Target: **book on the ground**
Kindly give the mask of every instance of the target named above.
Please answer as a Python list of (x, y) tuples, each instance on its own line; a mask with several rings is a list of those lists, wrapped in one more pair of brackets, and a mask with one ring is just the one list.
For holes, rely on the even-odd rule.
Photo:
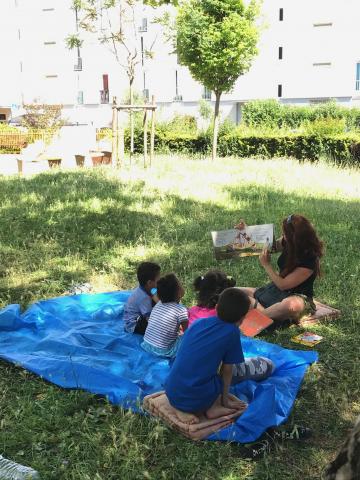
[(300, 344), (311, 347), (315, 346), (323, 340), (323, 337), (319, 335), (309, 332), (305, 332), (303, 333), (298, 335), (291, 338), (292, 342)]
[(211, 232), (216, 259), (218, 260), (239, 257), (258, 255), (262, 252), (263, 248), (267, 247), (271, 250), (274, 244), (274, 224), (262, 224), (264, 225), (247, 226), (243, 229), (236, 229), (217, 231)]
[(244, 319), (240, 327), (241, 332), (245, 335), (249, 337), (253, 337), (268, 327), (273, 324), (273, 320), (267, 316), (257, 309), (251, 309), (247, 314)]

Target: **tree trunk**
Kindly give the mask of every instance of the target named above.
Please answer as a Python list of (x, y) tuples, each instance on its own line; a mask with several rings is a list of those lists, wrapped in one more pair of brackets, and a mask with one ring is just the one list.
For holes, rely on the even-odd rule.
[[(133, 156), (134, 152), (134, 117), (132, 109), (130, 109), (130, 158)], [(130, 78), (130, 103), (131, 107), (133, 104), (134, 98), (133, 86), (134, 78)]]
[(219, 120), (220, 101), (221, 93), (223, 92), (215, 92), (216, 97), (215, 106), (214, 118), (213, 125), (213, 133), (212, 154), (212, 160), (215, 160), (217, 156), (217, 144), (218, 140)]
[(359, 417), (353, 429), (348, 436), (340, 451), (334, 461), (329, 464), (326, 469), (324, 475), (324, 480), (355, 480), (360, 478), (360, 417)]

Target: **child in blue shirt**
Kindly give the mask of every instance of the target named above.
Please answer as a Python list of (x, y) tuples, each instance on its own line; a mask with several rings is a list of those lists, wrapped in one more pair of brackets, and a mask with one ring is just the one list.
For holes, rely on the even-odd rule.
[(238, 288), (228, 288), (221, 293), (216, 309), (218, 315), (197, 321), (185, 332), (169, 375), (165, 384), (165, 391), (171, 405), (175, 408), (178, 418), (185, 423), (198, 423), (197, 413), (204, 413), (209, 418), (217, 418), (223, 415), (231, 414), (243, 408), (243, 403), (236, 397), (229, 393), (230, 385), (246, 378), (258, 378), (260, 373), (255, 371), (258, 366), (262, 370), (266, 370), (266, 377), (273, 372), (273, 365), (270, 360), (259, 357), (251, 360), (256, 362), (246, 369), (241, 343), (239, 326), (250, 307), (250, 298)]
[(149, 262), (141, 262), (137, 269), (137, 275), (139, 286), (133, 291), (124, 308), (124, 328), (127, 333), (136, 333), (144, 335), (153, 306), (158, 301), (156, 288), (158, 279), (160, 278), (160, 266), (155, 263)]

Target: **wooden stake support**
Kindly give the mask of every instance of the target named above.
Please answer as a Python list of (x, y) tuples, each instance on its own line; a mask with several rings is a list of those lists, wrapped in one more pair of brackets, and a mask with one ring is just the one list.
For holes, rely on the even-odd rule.
[(150, 136), (150, 160), (149, 165), (152, 165), (154, 157), (155, 133), (155, 112), (157, 108), (154, 95), (152, 98), (152, 104), (136, 105), (117, 105), (117, 101), (116, 97), (113, 97), (113, 102), (112, 107), (113, 111), (112, 122), (112, 147), (113, 153), (112, 157), (118, 167), (120, 166), (124, 158), (124, 152), (125, 148), (124, 143), (124, 131), (119, 122), (119, 112), (124, 111), (129, 112), (140, 111), (144, 111), (143, 126), (144, 130), (143, 137), (143, 152), (144, 168), (147, 167), (148, 161), (148, 111), (151, 111)]

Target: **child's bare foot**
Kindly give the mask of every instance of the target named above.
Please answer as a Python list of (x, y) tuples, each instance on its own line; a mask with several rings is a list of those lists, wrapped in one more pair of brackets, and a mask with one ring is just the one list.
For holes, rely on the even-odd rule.
[(199, 423), (199, 419), (196, 415), (178, 410), (179, 409), (174, 409), (176, 414), (176, 415), (180, 421), (186, 424), (195, 424)]
[(223, 416), (230, 415), (236, 412), (237, 408), (230, 408), (224, 407), (221, 405), (215, 404), (207, 410), (205, 416), (209, 419), (215, 419)]
[(233, 394), (229, 394), (228, 399), (228, 404), (230, 408), (233, 408), (239, 410), (245, 410), (247, 406), (246, 402), (244, 402), (238, 398), (234, 395)]

